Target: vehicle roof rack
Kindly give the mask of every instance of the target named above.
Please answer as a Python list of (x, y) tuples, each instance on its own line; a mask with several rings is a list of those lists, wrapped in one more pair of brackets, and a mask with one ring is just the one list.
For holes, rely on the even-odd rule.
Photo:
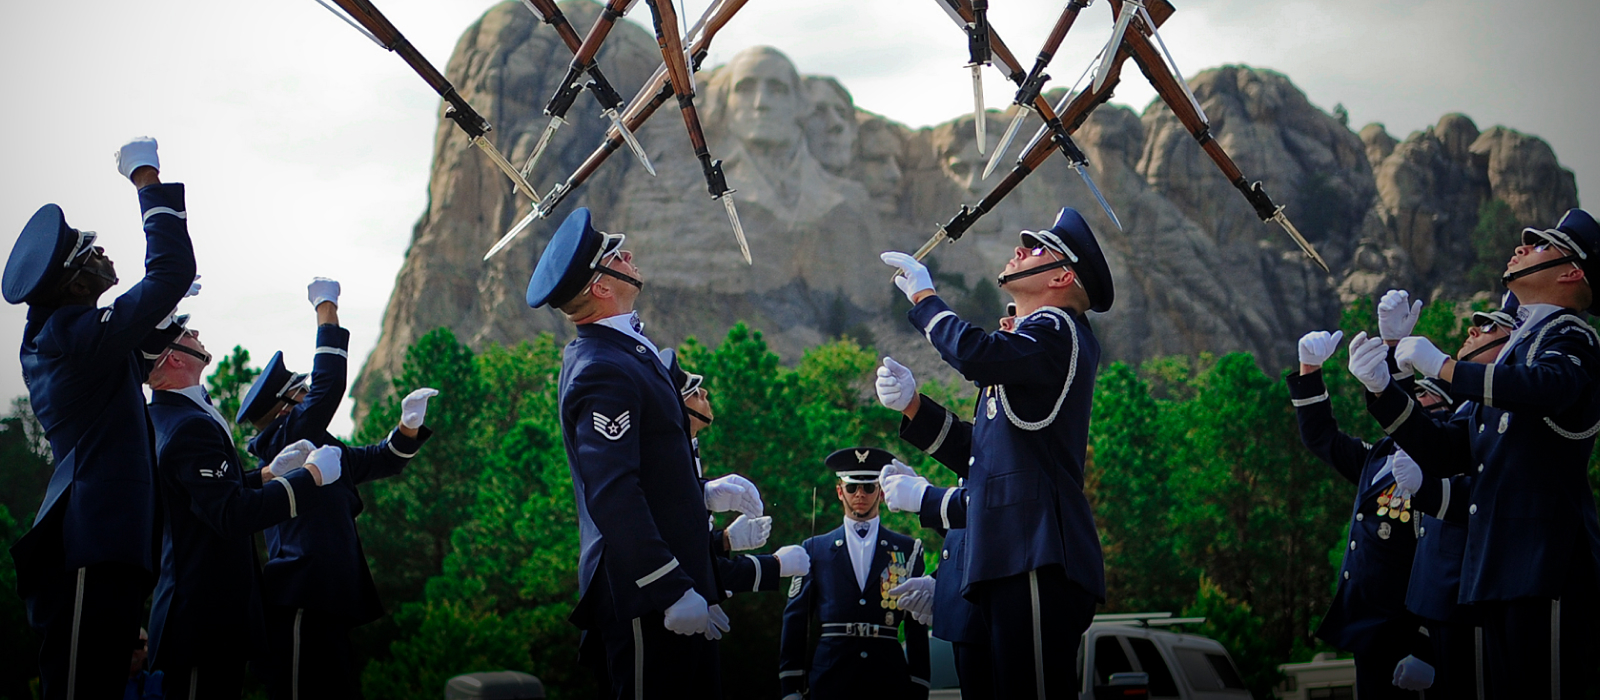
[(1153, 627), (1166, 627), (1179, 625), (1198, 624), (1205, 622), (1206, 617), (1192, 617), (1174, 618), (1172, 612), (1142, 612), (1138, 613), (1121, 613), (1099, 614), (1094, 616), (1093, 623), (1098, 624), (1114, 624), (1138, 626), (1146, 628)]

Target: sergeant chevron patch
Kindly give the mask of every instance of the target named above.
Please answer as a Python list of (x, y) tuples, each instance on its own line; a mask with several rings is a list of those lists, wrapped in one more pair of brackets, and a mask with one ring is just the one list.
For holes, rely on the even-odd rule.
[(800, 593), (803, 583), (802, 577), (797, 576), (792, 578), (791, 583), (788, 593), (788, 597), (795, 597)]
[(609, 418), (597, 412), (593, 412), (593, 424), (596, 432), (611, 441), (619, 440), (631, 427), (630, 411), (624, 411), (615, 418)]

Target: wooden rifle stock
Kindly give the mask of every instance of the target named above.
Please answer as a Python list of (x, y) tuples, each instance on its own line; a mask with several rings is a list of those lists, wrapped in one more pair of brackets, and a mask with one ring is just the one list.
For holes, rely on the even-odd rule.
[(583, 87), (579, 82), (580, 75), (587, 72), (596, 78), (592, 91), (605, 108), (612, 109), (620, 106), (620, 97), (599, 75), (594, 59), (615, 23), (627, 8), (628, 0), (609, 0), (594, 24), (581, 43), (574, 47), (566, 33), (562, 33), (562, 39), (574, 53), (564, 78), (544, 108), (544, 114), (557, 119), (563, 119)]
[(1021, 85), (1015, 102), (1025, 104), (1034, 103), (1042, 90), (1043, 84), (1047, 77), (1043, 72), (1052, 60), (1055, 53), (1074, 24), (1081, 10), (1087, 6), (1087, 0), (1071, 0), (1062, 12), (1043, 45), (1032, 68)]
[[(552, 26), (562, 41), (575, 56), (580, 52), (583, 40), (577, 34), (570, 22), (552, 0), (523, 0), (540, 15), (544, 23)], [(593, 81), (588, 87), (605, 109), (616, 109), (622, 106), (621, 97), (601, 72), (597, 64), (591, 60), (586, 69)], [(564, 85), (561, 89), (570, 89)]]

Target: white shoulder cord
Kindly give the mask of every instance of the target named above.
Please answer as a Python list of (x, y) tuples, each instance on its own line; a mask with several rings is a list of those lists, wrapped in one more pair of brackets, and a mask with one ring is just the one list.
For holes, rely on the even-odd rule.
[[(1531, 367), (1534, 359), (1538, 356), (1538, 349), (1547, 334), (1556, 326), (1574, 324), (1589, 334), (1591, 341), (1600, 348), (1600, 339), (1595, 330), (1582, 320), (1570, 315), (1563, 315), (1545, 325), (1535, 337), (1525, 357), (1525, 366)], [(1600, 432), (1600, 422), (1580, 433), (1568, 431), (1558, 426), (1549, 416), (1542, 418), (1549, 428), (1561, 437), (1573, 440), (1581, 440), (1589, 438)]]
[[(1010, 405), (1005, 386), (1000, 384), (997, 389), (1000, 402), (1009, 421), (1020, 430), (1037, 431), (1049, 426), (1055, 421), (1074, 380), (1079, 350), (1079, 345), (1075, 323), (1062, 311), (1053, 307), (1042, 307), (1018, 322), (1018, 327), (1029, 318), (1040, 313), (1053, 314), (1065, 322), (1071, 334), (1072, 348), (1068, 374), (1062, 391), (1049, 415), (1040, 421), (1031, 422), (1020, 419)], [(1060, 321), (1057, 321), (1059, 330)]]

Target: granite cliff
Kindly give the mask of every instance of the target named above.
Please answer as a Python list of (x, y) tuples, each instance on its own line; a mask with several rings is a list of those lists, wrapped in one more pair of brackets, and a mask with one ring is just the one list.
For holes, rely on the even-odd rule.
[[(382, 337), (354, 388), (361, 406), (382, 395), (410, 343), (431, 328), (446, 325), (468, 344), (514, 343), (546, 330), (568, 338), (572, 328), (556, 311), (527, 309), (522, 292), (545, 239), (575, 206), (590, 206), (603, 230), (625, 231), (648, 279), (640, 310), (657, 342), (668, 347), (690, 336), (714, 342), (741, 319), (763, 331), (772, 348), (788, 361), (833, 336), (857, 336), (923, 372), (940, 372), (941, 363), (899, 313), (906, 305), (876, 253), (915, 248), (963, 202), (974, 203), (1000, 179), (983, 180), (970, 117), (914, 130), (854, 107), (848, 92), (832, 78), (803, 75), (776, 49), (756, 47), (698, 75), (698, 99), (713, 157), (724, 159), (756, 263), (744, 266), (721, 207), (709, 199), (676, 110), (664, 109), (638, 133), (660, 175), (653, 178), (623, 151), (516, 245), (484, 264), (481, 253), (529, 207), (451, 123), (440, 119), (427, 209), (418, 222), (384, 319)], [(1401, 285), (1429, 296), (1465, 296), (1478, 291), (1465, 273), (1479, 260), (1472, 240), (1486, 203), (1503, 202), (1501, 225), (1549, 225), (1578, 201), (1574, 179), (1544, 141), (1498, 126), (1482, 132), (1465, 116), (1448, 114), (1435, 126), (1398, 140), (1374, 123), (1357, 132), (1316, 106), (1281, 73), (1240, 66), (1226, 66), (1194, 75), (1192, 86), (1219, 140), (1248, 176), (1263, 181), (1333, 268), (1329, 275), (1307, 262), (1275, 226), (1262, 224), (1162, 103), (1139, 112), (1102, 105), (1077, 133), (1094, 177), (1126, 227), (1119, 233), (1062, 158), (1052, 158), (960, 241), (931, 255), (942, 294), (972, 318), (998, 318), (1004, 302), (992, 279), (1022, 229), (1047, 226), (1062, 205), (1083, 211), (1102, 241), (1118, 285), (1117, 305), (1094, 321), (1108, 359), (1133, 361), (1175, 353), (1249, 351), (1271, 365), (1290, 363), (1299, 333), (1334, 324), (1342, 303)], [(524, 159), (547, 120), (540, 112), (571, 56), (553, 33), (516, 2), (490, 9), (460, 40), (446, 70), (453, 83), (496, 127), (491, 137), (515, 163)], [(546, 189), (570, 173), (601, 139), (605, 123), (586, 94), (529, 180)], [(653, 37), (626, 22), (615, 29), (598, 59), (626, 97), (660, 61)], [(580, 29), (591, 24), (600, 6), (588, 0), (570, 0), (561, 6)]]

